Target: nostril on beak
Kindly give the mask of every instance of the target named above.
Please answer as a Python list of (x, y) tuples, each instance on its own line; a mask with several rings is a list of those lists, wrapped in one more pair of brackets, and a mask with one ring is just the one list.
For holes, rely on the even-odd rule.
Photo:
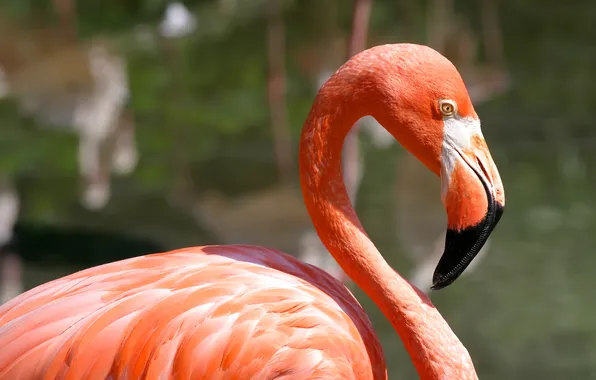
[(477, 163), (480, 169), (484, 175), (487, 181), (490, 181), (490, 177), (485, 167), (482, 162), (479, 158), (476, 158)]

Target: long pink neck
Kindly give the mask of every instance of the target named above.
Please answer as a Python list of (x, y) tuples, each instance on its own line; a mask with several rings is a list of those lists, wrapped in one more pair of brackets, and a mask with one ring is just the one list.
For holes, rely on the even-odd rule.
[[(346, 84), (341, 72), (333, 77), (320, 91), (302, 132), (299, 155), (301, 184), (306, 206), (321, 240), (345, 272), (375, 302), (398, 333), (412, 359), (421, 379), (477, 379), (473, 364), (467, 351), (426, 295), (421, 292), (398, 274), (389, 266), (365, 232), (351, 204), (343, 181), (341, 156), (344, 140), (350, 129), (360, 117), (370, 114), (383, 124), (389, 121), (388, 114), (383, 108), (383, 101), (375, 101), (380, 95), (374, 85), (351, 80)], [(364, 105), (368, 105), (370, 109), (364, 109)]]

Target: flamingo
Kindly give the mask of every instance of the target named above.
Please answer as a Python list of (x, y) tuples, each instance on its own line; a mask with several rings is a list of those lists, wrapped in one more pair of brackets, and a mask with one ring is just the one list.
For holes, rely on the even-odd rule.
[[(361, 305), (344, 285), (327, 273), (279, 251), (258, 246), (230, 245), (196, 247), (138, 257), (90, 268), (39, 286), (0, 306), (0, 379), (322, 379), (388, 379), (383, 350)], [(433, 289), (441, 289), (453, 283), (475, 257), (501, 217), (504, 205), (504, 188), (481, 131), (479, 121), (459, 73), (450, 61), (429, 47), (412, 44), (379, 45), (355, 55), (336, 72), (319, 91), (304, 126), (299, 147), (300, 178), (305, 203), (319, 237), (344, 270), (378, 306), (397, 331), (421, 379), (478, 379), (470, 355), (428, 297), (390, 267), (367, 235), (349, 201), (341, 172), (341, 149), (350, 127), (364, 114), (370, 114), (442, 180), (442, 196), (448, 217), (445, 251), (433, 275)]]

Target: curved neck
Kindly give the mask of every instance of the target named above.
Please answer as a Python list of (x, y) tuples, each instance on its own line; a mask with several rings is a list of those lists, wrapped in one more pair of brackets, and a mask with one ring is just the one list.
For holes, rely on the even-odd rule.
[(364, 110), (362, 104), (374, 104), (370, 100), (379, 98), (372, 87), (353, 81), (341, 84), (337, 73), (320, 91), (302, 131), (299, 156), (300, 162), (300, 179), (305, 203), (319, 237), (341, 267), (375, 303), (389, 320), (401, 338), (419, 374), (422, 379), (477, 379), (473, 364), (467, 351), (426, 295), (412, 285), (389, 266), (365, 232), (350, 202), (343, 179), (341, 160), (341, 153), (344, 141), (351, 127), (361, 116), (372, 115), (384, 126), (390, 115), (382, 109), (383, 102), (376, 102), (372, 109)]

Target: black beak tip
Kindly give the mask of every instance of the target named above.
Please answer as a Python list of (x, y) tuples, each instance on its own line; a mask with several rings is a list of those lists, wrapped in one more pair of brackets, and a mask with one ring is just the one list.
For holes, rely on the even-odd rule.
[(438, 276), (434, 275), (436, 276), (433, 276), (433, 284), (430, 289), (434, 291), (439, 290), (445, 288), (450, 285), (455, 281), (456, 277), (451, 279), (449, 279)]
[[(431, 290), (440, 290), (445, 288), (454, 283), (457, 278), (461, 275), (472, 260), (471, 258), (468, 263), (464, 264), (460, 269), (453, 267), (442, 267), (438, 266), (434, 273), (433, 278), (433, 285), (431, 286)], [(451, 270), (447, 269), (451, 268)]]
[(440, 290), (452, 284), (465, 270), (480, 251), (488, 239), (491, 233), (503, 214), (503, 207), (496, 202), (492, 202), (492, 207), (490, 207), (485, 219), (476, 225), (459, 231), (448, 229), (446, 236), (445, 250), (435, 270), (433, 277), (433, 284), (430, 290)]

